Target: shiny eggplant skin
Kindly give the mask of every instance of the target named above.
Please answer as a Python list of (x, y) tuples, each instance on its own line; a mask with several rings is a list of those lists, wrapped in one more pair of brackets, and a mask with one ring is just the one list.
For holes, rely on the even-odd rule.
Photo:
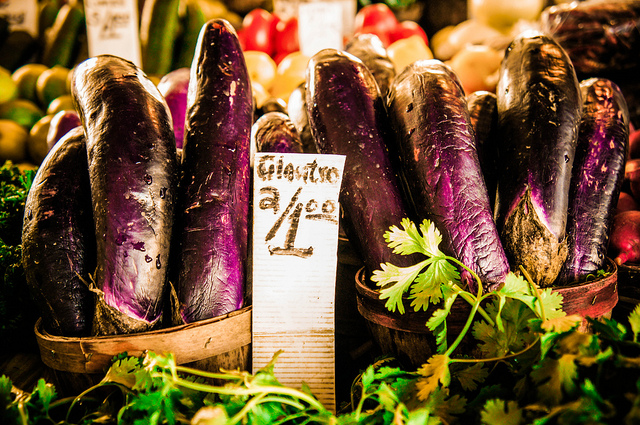
[(308, 109), (306, 103), (306, 85), (304, 82), (297, 86), (290, 95), (287, 104), (287, 114), (297, 130), (305, 153), (317, 153), (314, 139), (309, 125), (308, 114)]
[(299, 136), (296, 128), (286, 113), (276, 111), (272, 111), (265, 114), (256, 120), (251, 129), (251, 147), (252, 153), (251, 158), (253, 158), (253, 152), (295, 153), (303, 153), (302, 143)]
[(540, 286), (551, 286), (567, 256), (566, 233), (568, 198), (582, 108), (581, 92), (574, 68), (565, 51), (551, 38), (537, 31), (527, 31), (516, 37), (507, 48), (500, 70), (499, 80), (496, 92), (497, 98), (500, 163), (497, 198), (496, 219), (506, 252), (514, 269), (524, 268)]
[(490, 201), (491, 208), (494, 208), (497, 185), (497, 168), (499, 160), (499, 151), (497, 145), (497, 125), (498, 121), (497, 108), (497, 99), (495, 93), (488, 91), (481, 90), (469, 94), (466, 98), (471, 122), (475, 133), (477, 150)]
[(348, 53), (332, 49), (326, 49), (319, 52), (310, 59), (306, 77), (308, 114), (310, 127), (319, 153), (345, 155), (346, 159), (339, 199), (344, 214), (343, 227), (350, 242), (362, 260), (368, 273), (378, 270), (381, 264), (389, 262), (399, 266), (411, 264), (410, 257), (394, 254), (384, 241), (384, 233), (392, 226), (399, 226), (402, 219), (409, 216), (409, 211), (401, 190), (399, 178), (393, 167), (387, 145), (388, 133), (385, 127), (387, 119), (384, 103), (374, 77), (361, 60)]
[(192, 66), (187, 102), (182, 168), (181, 197), (179, 202), (175, 264), (178, 268), (174, 282), (179, 304), (179, 313), (182, 320), (189, 323), (225, 314), (242, 307), (244, 299), (248, 238), (248, 223), (250, 191), (250, 133), (253, 122), (253, 101), (248, 71), (236, 32), (227, 20), (215, 19), (207, 22), (201, 30)]
[(602, 78), (591, 78), (580, 82), (583, 101), (583, 111), (572, 174), (572, 181), (570, 190), (567, 228), (568, 255), (556, 281), (556, 285), (565, 285), (581, 280), (603, 268), (606, 258), (612, 224), (624, 176), (627, 152), (629, 143), (629, 116), (626, 101), (618, 86), (610, 80)]
[(618, 72), (631, 70), (636, 72), (640, 66), (640, 0), (588, 0), (587, 1), (567, 2), (550, 6), (543, 10), (539, 19), (541, 30), (554, 39), (563, 47), (569, 56), (579, 76), (602, 76), (612, 71)]
[(90, 335), (94, 303), (94, 299), (88, 285), (89, 275), (95, 268), (95, 241), (85, 137), (81, 126), (65, 134), (40, 164), (26, 201), (22, 233), (22, 260), (30, 293), (41, 314), (45, 330), (54, 335), (72, 337), (86, 336)]
[(76, 67), (73, 75), (72, 96), (82, 121), (87, 140), (88, 163), (97, 246), (96, 289), (102, 293), (97, 302), (93, 333), (97, 335), (131, 333), (149, 329), (160, 323), (167, 286), (170, 241), (173, 226), (178, 170), (176, 147), (169, 108), (157, 88), (142, 71), (131, 62), (112, 55), (101, 55), (86, 60)]
[(362, 33), (353, 36), (345, 46), (345, 51), (352, 54), (360, 59), (369, 69), (376, 80), (382, 96), (386, 96), (391, 82), (396, 75), (396, 71), (393, 63), (387, 53), (385, 46), (376, 34)]
[[(407, 184), (417, 212), (421, 218), (429, 218), (443, 235), (442, 249), (478, 274), (484, 287), (492, 288), (502, 284), (510, 269), (493, 217), (486, 185), (483, 177), (477, 150), (475, 136), (464, 92), (458, 78), (450, 68), (439, 60), (426, 60), (415, 62), (398, 75), (392, 84), (387, 100), (387, 107), (393, 132), (396, 136), (395, 145), (398, 152)], [(476, 283), (465, 270), (461, 275), (463, 282), (469, 284), (472, 290), (478, 289)]]

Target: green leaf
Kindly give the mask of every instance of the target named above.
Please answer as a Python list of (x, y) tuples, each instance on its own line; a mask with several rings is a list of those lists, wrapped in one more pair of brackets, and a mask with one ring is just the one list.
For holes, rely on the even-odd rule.
[(489, 376), (489, 371), (484, 367), (484, 363), (479, 362), (455, 371), (453, 374), (460, 382), (463, 389), (467, 391), (474, 391), (478, 388), (478, 384), (483, 382)]
[(484, 425), (518, 425), (523, 423), (523, 412), (519, 407), (517, 402), (511, 401), (506, 402), (500, 399), (493, 399), (487, 401), (481, 413), (481, 423)]
[(443, 354), (436, 354), (429, 359), (427, 363), (420, 368), (417, 372), (421, 375), (417, 382), (418, 394), (418, 398), (421, 400), (427, 400), (432, 393), (434, 393), (440, 384), (445, 387), (449, 385), (451, 378), (449, 367), (449, 357)]
[(408, 291), (410, 287), (420, 272), (431, 260), (426, 260), (415, 265), (407, 267), (399, 267), (389, 263), (381, 264), (382, 270), (374, 270), (371, 280), (381, 287), (379, 299), (388, 299), (384, 307), (393, 312), (397, 310), (402, 314), (404, 313), (404, 306), (402, 299), (404, 293)]
[(102, 380), (102, 383), (116, 383), (124, 386), (130, 389), (143, 389), (147, 386), (136, 385), (140, 378), (137, 375), (141, 370), (146, 374), (141, 368), (141, 364), (139, 359), (135, 357), (128, 357), (114, 361), (110, 367)]
[(563, 395), (563, 390), (570, 394), (575, 390), (575, 381), (578, 375), (577, 366), (575, 361), (576, 355), (566, 354), (561, 356), (557, 359), (547, 358), (541, 363), (536, 366), (531, 373), (531, 377), (538, 386), (537, 391), (540, 400), (550, 406), (557, 405), (562, 401)]
[(635, 308), (633, 310), (629, 315), (628, 319), (633, 335), (633, 341), (637, 341), (639, 333), (640, 335), (640, 304), (636, 304)]

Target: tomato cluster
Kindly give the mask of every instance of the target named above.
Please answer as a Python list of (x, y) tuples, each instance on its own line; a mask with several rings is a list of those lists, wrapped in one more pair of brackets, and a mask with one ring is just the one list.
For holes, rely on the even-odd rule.
[(384, 3), (373, 3), (362, 7), (357, 13), (355, 17), (355, 34), (365, 33), (369, 33), (377, 35), (386, 47), (398, 40), (408, 38), (413, 35), (417, 35), (422, 38), (428, 46), (428, 41), (426, 33), (422, 27), (414, 21), (409, 20), (399, 21), (391, 8)]
[(243, 19), (242, 27), (238, 32), (239, 39), (244, 50), (254, 50), (266, 53), (274, 59), (277, 63), (288, 54), (299, 50), (298, 25), (298, 20), (294, 17), (285, 19), (281, 19), (278, 15), (261, 8), (256, 8), (247, 13)]

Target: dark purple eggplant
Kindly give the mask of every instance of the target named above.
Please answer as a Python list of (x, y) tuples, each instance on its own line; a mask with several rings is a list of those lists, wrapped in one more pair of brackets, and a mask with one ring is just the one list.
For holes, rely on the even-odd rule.
[(93, 332), (98, 335), (131, 333), (146, 330), (160, 324), (167, 285), (170, 240), (174, 219), (174, 209), (178, 175), (176, 147), (169, 108), (159, 91), (143, 72), (132, 63), (116, 56), (102, 55), (85, 60), (74, 69), (72, 95), (81, 118), (87, 139), (88, 164), (97, 244), (97, 264), (95, 284), (101, 295), (97, 301)]
[(274, 111), (268, 112), (256, 120), (251, 129), (251, 146), (252, 152), (296, 153), (303, 153), (302, 144), (296, 128), (286, 114), (281, 112)]
[(377, 35), (368, 33), (363, 33), (354, 35), (345, 46), (345, 51), (352, 54), (360, 59), (369, 69), (376, 80), (382, 96), (386, 96), (391, 82), (396, 74), (395, 66), (391, 60), (382, 41)]
[(497, 147), (497, 126), (498, 122), (497, 107), (497, 99), (495, 93), (483, 90), (471, 93), (466, 98), (472, 126), (473, 126), (476, 138), (476, 145), (482, 171), (490, 200), (490, 204), (492, 208), (494, 207), (497, 187), (497, 170), (499, 158), (499, 151)]
[(515, 38), (507, 49), (502, 64), (496, 93), (497, 97), (500, 161), (496, 216), (504, 246), (513, 268), (524, 267), (536, 283), (542, 286), (552, 285), (567, 256), (566, 230), (569, 190), (582, 108), (581, 92), (574, 68), (564, 49), (550, 37), (535, 31), (528, 31)]
[(389, 262), (401, 266), (413, 263), (410, 257), (394, 254), (384, 241), (384, 234), (392, 225), (399, 226), (402, 219), (410, 215), (402, 193), (399, 179), (393, 168), (387, 145), (386, 113), (383, 100), (374, 77), (362, 61), (350, 54), (332, 49), (324, 49), (310, 59), (306, 76), (306, 102), (308, 109), (309, 124), (319, 153), (347, 155), (339, 198), (344, 212), (343, 228), (353, 247), (359, 254), (369, 274), (380, 268), (381, 263)]
[(248, 238), (248, 213), (250, 194), (250, 133), (253, 122), (253, 102), (250, 80), (243, 54), (236, 32), (226, 20), (216, 19), (210, 21), (203, 27), (191, 69), (190, 85), (188, 94), (182, 169), (181, 194), (178, 213), (179, 220), (175, 235), (177, 239), (175, 262), (178, 268), (174, 282), (179, 304), (179, 313), (183, 321), (187, 323), (222, 315), (242, 307), (244, 299)]
[(27, 283), (31, 296), (41, 313), (45, 330), (55, 335), (73, 337), (90, 335), (94, 303), (94, 297), (89, 288), (89, 274), (95, 271), (95, 240), (85, 138), (82, 128), (78, 127), (69, 132), (54, 146), (39, 167), (26, 200), (22, 236), (22, 259)]
[(313, 136), (309, 125), (308, 114), (308, 109), (306, 103), (306, 88), (304, 82), (294, 89), (290, 95), (287, 104), (287, 114), (297, 130), (303, 146), (304, 153), (317, 153)]
[(169, 107), (171, 114), (177, 148), (182, 148), (184, 136), (184, 125), (186, 110), (186, 102), (190, 76), (190, 68), (178, 68), (164, 75), (158, 83), (158, 89), (165, 99)]
[[(421, 218), (429, 218), (443, 235), (443, 251), (453, 256), (477, 273), (485, 287), (492, 288), (503, 282), (509, 271), (509, 265), (493, 217), (486, 185), (482, 173), (473, 129), (464, 92), (459, 80), (451, 68), (438, 60), (417, 61), (408, 67), (394, 79), (387, 98), (387, 104), (392, 130), (396, 136), (395, 143), (400, 159), (405, 181), (417, 212)], [(468, 284), (473, 291), (478, 287), (466, 270), (461, 275), (463, 283)]]
[(566, 51), (579, 75), (601, 75), (605, 72), (612, 71), (632, 70), (640, 66), (640, 0), (588, 0), (584, 1), (563, 3), (546, 8), (542, 13), (540, 19), (542, 30), (557, 41)]
[(624, 177), (627, 151), (629, 142), (629, 115), (625, 99), (617, 85), (610, 80), (599, 78), (592, 78), (581, 82), (583, 110), (573, 168), (569, 200), (567, 227), (568, 256), (556, 280), (556, 285), (563, 285), (582, 280), (590, 274), (594, 274), (605, 265), (611, 228)]
[(73, 129), (82, 125), (79, 115), (75, 110), (61, 110), (52, 117), (47, 134), (46, 140), (48, 151), (50, 151), (57, 142), (68, 132)]

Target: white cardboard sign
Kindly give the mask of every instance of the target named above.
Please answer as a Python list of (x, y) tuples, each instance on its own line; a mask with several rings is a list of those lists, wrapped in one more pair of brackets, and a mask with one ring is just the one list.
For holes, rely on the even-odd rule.
[(38, 4), (37, 0), (0, 0), (0, 16), (4, 16), (9, 23), (9, 26), (12, 31), (19, 30), (24, 30), (28, 32), (34, 37), (38, 37)]
[(138, 6), (136, 0), (84, 0), (88, 41), (89, 56), (96, 56), (102, 54), (111, 54), (128, 60), (141, 67), (141, 52), (138, 21)]
[(277, 351), (282, 350), (274, 369), (276, 377), (285, 385), (300, 389), (304, 382), (326, 408), (335, 412), (335, 317), (334, 310), (339, 211), (338, 197), (343, 173), (345, 157), (340, 155), (257, 153), (254, 160), (253, 228), (252, 321), (252, 363), (254, 373), (269, 362)]

